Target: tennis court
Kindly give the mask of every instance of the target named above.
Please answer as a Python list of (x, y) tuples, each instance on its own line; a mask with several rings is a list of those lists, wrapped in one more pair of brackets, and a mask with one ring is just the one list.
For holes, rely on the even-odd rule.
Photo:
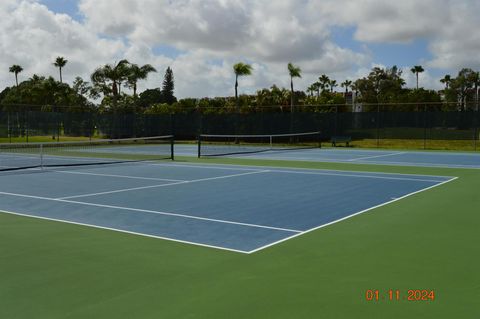
[[(250, 304), (261, 303), (262, 318), (270, 316), (271, 308), (263, 306), (265, 300), (272, 300), (277, 314), (282, 313), (285, 300), (294, 301), (295, 316), (298, 309), (306, 309), (308, 319), (317, 313), (318, 300), (325, 300), (329, 308), (320, 310), (334, 317), (338, 310), (338, 298), (364, 301), (366, 289), (395, 286), (403, 290), (418, 287), (438, 291), (439, 302), (423, 304), (439, 314), (443, 313), (441, 297), (451, 296), (471, 282), (469, 277), (450, 276), (451, 272), (475, 273), (476, 261), (469, 244), (475, 242), (478, 170), (405, 167), (334, 165), (311, 161), (265, 161), (268, 157), (328, 152), (356, 152), (360, 150), (307, 148), (232, 155), (197, 159), (198, 145), (173, 143), (172, 136), (57, 143), (0, 145), (0, 191), (2, 271), (3, 317), (53, 317), (63, 318), (65, 313), (72, 313), (72, 318), (83, 318), (87, 312), (109, 318), (113, 308), (138, 318), (155, 316), (159, 308), (170, 318), (183, 317), (185, 300), (193, 302), (189, 309), (202, 309), (216, 303), (212, 317), (226, 317), (241, 299)], [(236, 317), (249, 317), (251, 310), (241, 308)], [(252, 156), (265, 156), (262, 161), (253, 161)], [(239, 148), (260, 146), (238, 144)]]
[(13, 174), (4, 174), (0, 188), (0, 210), (17, 214), (101, 228), (246, 253), (251, 253), (360, 213), (450, 181), (452, 177), (408, 175), (338, 171), (216, 165), (182, 164), (171, 162), (130, 162), (120, 164), (43, 170), (33, 169)]
[[(229, 154), (222, 154), (231, 152), (231, 146), (214, 145), (216, 156), (224, 156), (236, 158), (243, 158), (270, 160), (322, 162), (381, 165), (422, 167), (459, 168), (480, 169), (480, 153), (428, 151), (410, 151), (388, 150), (355, 149), (347, 148), (321, 148), (275, 149), (267, 150), (263, 147), (257, 146), (248, 146), (248, 152)], [(197, 146), (191, 145), (176, 145), (176, 154), (180, 156), (197, 156), (198, 151)], [(204, 148), (207, 149), (213, 146), (205, 145)]]

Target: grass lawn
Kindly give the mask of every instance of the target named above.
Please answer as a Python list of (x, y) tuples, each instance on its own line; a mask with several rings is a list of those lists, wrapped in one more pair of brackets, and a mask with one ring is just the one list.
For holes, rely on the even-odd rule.
[(475, 141), (471, 140), (427, 140), (425, 141), (421, 139), (381, 139), (378, 141), (375, 139), (364, 139), (362, 140), (355, 140), (350, 143), (351, 147), (366, 148), (374, 148), (397, 149), (422, 150), (442, 150), (465, 151), (480, 151), (480, 141), (475, 146)]
[[(55, 139), (50, 136), (29, 136), (28, 138), (28, 142), (31, 143), (57, 142), (57, 137), (55, 137)], [(0, 143), (25, 143), (27, 142), (27, 138), (28, 137), (25, 136), (21, 137), (12, 137), (11, 139), (8, 137), (0, 137)], [(82, 137), (64, 136), (60, 136), (59, 141), (63, 142), (70, 141), (88, 141), (90, 137)], [(91, 139), (98, 139), (98, 137), (95, 137)]]
[[(182, 159), (183, 161), (334, 169), (459, 176), (457, 180), (415, 195), (250, 255), (246, 255), (103, 230), (4, 214), (0, 214), (0, 318), (163, 318), (458, 318), (479, 318), (480, 282), (478, 244), (480, 240), (480, 201), (479, 190), (480, 170), (425, 168), (228, 159)], [(398, 301), (365, 301), (366, 289), (378, 289), (384, 297), (389, 289), (400, 290), (402, 299)], [(426, 289), (435, 291), (435, 301), (406, 301), (407, 289)]]

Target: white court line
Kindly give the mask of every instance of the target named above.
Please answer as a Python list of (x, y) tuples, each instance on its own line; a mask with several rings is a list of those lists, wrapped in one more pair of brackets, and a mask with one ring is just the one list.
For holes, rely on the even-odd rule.
[(0, 194), (4, 195), (27, 198), (58, 202), (74, 204), (97, 207), (140, 212), (160, 215), (177, 217), (220, 223), (236, 225), (243, 226), (281, 231), (296, 233), (299, 233), (303, 231), (298, 230), (268, 226), (246, 223), (217, 219), (208, 218), (182, 214), (150, 210), (133, 208), (120, 206), (100, 204), (85, 202), (74, 201), (62, 199), (30, 195), (18, 194), (16, 193), (0, 192)]
[(373, 156), (363, 157), (353, 159), (345, 160), (349, 162), (358, 161), (369, 159), (384, 157), (387, 157), (392, 156), (405, 154), (407, 152), (395, 152), (397, 153), (386, 154)]
[[(351, 174), (339, 174), (335, 173), (313, 172), (291, 171), (287, 170), (270, 170), (270, 172), (275, 172), (289, 174), (299, 174), (314, 175), (337, 176), (343, 177), (366, 178), (378, 179), (395, 180), (412, 181), (427, 182), (433, 182), (437, 183), (442, 181), (437, 180), (423, 179), (410, 178), (402, 177), (395, 177), (379, 176), (373, 175)], [(412, 175), (410, 176), (414, 176), (416, 175)]]
[[(147, 164), (153, 166), (175, 167), (201, 168), (204, 168), (220, 170), (228, 170), (249, 171), (257, 170), (262, 166), (259, 166), (255, 168), (253, 167), (247, 168), (243, 165), (220, 164), (207, 164), (203, 165), (181, 164), (170, 164), (160, 163), (148, 161), (145, 161), (141, 163), (143, 164)], [(211, 166), (214, 165), (216, 166)]]
[[(273, 160), (303, 161), (319, 163), (339, 163), (344, 164), (367, 165), (383, 166), (414, 167), (439, 168), (456, 169), (473, 169), (477, 170), (480, 169), (480, 165), (470, 164), (453, 164), (431, 163), (426, 163), (406, 162), (378, 161), (369, 161), (359, 162), (361, 161), (353, 162), (350, 160), (337, 159), (325, 158), (316, 158), (286, 157), (275, 157)], [(253, 159), (260, 159), (264, 160), (268, 158), (254, 157), (250, 157)], [(384, 173), (387, 174), (396, 174), (394, 173)]]
[(159, 178), (139, 177), (135, 176), (121, 175), (111, 174), (91, 173), (84, 172), (70, 171), (56, 170), (52, 170), (53, 172), (69, 174), (89, 175), (96, 176), (103, 176), (107, 177), (124, 178), (130, 179), (149, 180), (159, 181), (176, 182), (185, 182), (186, 180), (169, 179)]
[[(147, 164), (153, 166), (169, 166), (180, 167), (217, 169), (240, 170), (245, 170), (250, 171), (262, 168), (270, 170), (278, 169), (282, 169), (286, 172), (301, 172), (306, 174), (312, 172), (313, 175), (318, 172), (331, 172), (331, 174), (334, 174), (333, 172), (338, 172), (342, 174), (335, 174), (340, 176), (345, 173), (362, 173), (362, 171), (342, 170), (327, 169), (315, 168), (297, 168), (293, 167), (291, 168), (283, 166), (275, 166), (269, 165), (252, 167), (252, 166), (237, 164), (222, 164), (218, 163), (212, 164), (209, 163), (205, 164), (199, 164), (195, 165), (189, 164), (157, 164), (156, 162), (146, 161), (141, 164)], [(435, 175), (407, 174), (407, 173), (378, 172), (368, 172), (368, 171), (364, 173), (371, 174), (383, 175), (396, 176), (418, 176), (431, 177), (450, 178), (455, 176)], [(384, 164), (380, 164), (365, 162), (366, 164), (371, 165), (376, 165), (385, 166)], [(340, 161), (343, 163), (347, 163), (349, 162)], [(327, 161), (330, 163), (333, 161)], [(359, 163), (363, 165), (365, 163)], [(251, 168), (244, 168), (249, 167)]]
[(391, 166), (400, 166), (417, 167), (436, 168), (463, 169), (480, 169), (480, 164), (477, 165), (473, 164), (451, 164), (433, 163), (424, 162), (426, 163), (407, 162), (394, 162), (390, 161), (386, 162), (371, 162), (365, 161), (367, 162), (361, 162), (358, 164), (376, 165), (380, 165), (380, 166), (384, 165)]
[(266, 245), (250, 251), (247, 253), (250, 254), (263, 250), (267, 248), (294, 238), (314, 231), (345, 220), (364, 213), (372, 210), (401, 200), (414, 195), (431, 189), (442, 185), (452, 181), (458, 179), (458, 177), (454, 177), (448, 180), (426, 188), (416, 191), (395, 199), (386, 202), (366, 209), (349, 215), (344, 217), (322, 225), (309, 229), (300, 233), (295, 234), (291, 236)]
[[(347, 164), (385, 166), (415, 167), (439, 168), (456, 169), (473, 169), (477, 170), (480, 169), (480, 164), (477, 165), (473, 164), (453, 164), (431, 163), (403, 162), (391, 162), (393, 161), (383, 162), (368, 161), (362, 162), (352, 162), (351, 160), (347, 160), (334, 158), (310, 157), (305, 157), (293, 156), (289, 157), (281, 156), (275, 156), (275, 158), (271, 158), (260, 156), (257, 154), (248, 154), (249, 159), (257, 160), (277, 160), (281, 161), (285, 160), (290, 161), (304, 161), (318, 163), (338, 163)], [(215, 164), (221, 166), (237, 166), (234, 164)], [(321, 169), (311, 169), (305, 168), (302, 170), (323, 170)], [(391, 174), (408, 175), (410, 174), (388, 173), (383, 174)], [(280, 166), (262, 166), (265, 167), (282, 167)], [(432, 154), (427, 152), (415, 152), (419, 153)], [(245, 166), (247, 165), (236, 164), (239, 166)], [(227, 158), (239, 158), (230, 156)], [(470, 155), (476, 156), (476, 154), (465, 154)], [(209, 166), (214, 164), (205, 164)]]
[(437, 184), (403, 196), (381, 204), (352, 214), (336, 220), (305, 231), (258, 225), (211, 219), (180, 214), (144, 210), (131, 208), (82, 202), (43, 197), (3, 192), (0, 192), (0, 194), (28, 198), (82, 205), (116, 209), (123, 210), (137, 211), (156, 214), (175, 216), (185, 218), (196, 219), (222, 223), (242, 225), (249, 227), (256, 227), (289, 232), (293, 232), (295, 234), (280, 240), (250, 251), (243, 251), (217, 246), (209, 245), (193, 242), (178, 240), (170, 238), (151, 235), (110, 228), (94, 225), (78, 223), (69, 221), (19, 213), (4, 211), (6, 213), (28, 217), (55, 221), (109, 230), (148, 237), (157, 238), (200, 246), (219, 249), (236, 252), (251, 254), (288, 240), (316, 230), (339, 222), (358, 215), (403, 199), (439, 186), (457, 179), (459, 177), (454, 177), (449, 180)]
[(206, 178), (193, 180), (183, 181), (171, 183), (156, 185), (145, 186), (132, 188), (124, 189), (109, 191), (93, 193), (70, 196), (56, 198), (61, 200), (95, 196), (124, 192), (139, 190), (164, 187), (176, 185), (192, 183), (214, 180), (229, 178), (242, 176), (262, 173), (271, 172), (268, 170), (262, 170), (258, 171), (237, 174), (221, 176)]
[(1, 212), (3, 213), (25, 217), (38, 219), (59, 222), (70, 224), (83, 226), (112, 231), (145, 237), (165, 240), (175, 242), (210, 248), (218, 249), (233, 252), (239, 253), (248, 254), (248, 251), (239, 250), (225, 247), (205, 244), (166, 237), (159, 236), (141, 233), (102, 226), (92, 224), (82, 223), (51, 218), (33, 215), (21, 213), (2, 210)]

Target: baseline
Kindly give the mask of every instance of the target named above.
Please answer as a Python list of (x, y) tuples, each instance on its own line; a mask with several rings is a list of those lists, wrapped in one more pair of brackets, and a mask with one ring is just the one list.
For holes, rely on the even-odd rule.
[(320, 225), (316, 227), (300, 232), (302, 233), (295, 234), (291, 236), (263, 246), (248, 252), (248, 255), (265, 249), (281, 243), (286, 241), (306, 234), (325, 227), (335, 224), (353, 217), (390, 204), (425, 191), (435, 188), (455, 180), (459, 177), (453, 177), (453, 178), (425, 188), (405, 195), (401, 197), (397, 198), (391, 200), (375, 206), (365, 209), (343, 217), (325, 224)]

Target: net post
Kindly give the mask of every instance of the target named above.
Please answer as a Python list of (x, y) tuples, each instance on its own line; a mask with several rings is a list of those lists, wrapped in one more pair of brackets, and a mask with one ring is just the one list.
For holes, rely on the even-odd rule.
[(171, 158), (172, 162), (174, 159), (174, 136), (172, 135), (170, 140), (170, 144)]
[(198, 145), (197, 150), (197, 155), (199, 159), (201, 156), (201, 135), (198, 135), (197, 140), (198, 141), (197, 144)]
[(269, 137), (270, 149), (273, 149), (273, 137), (271, 134)]
[(44, 170), (44, 163), (43, 148), (43, 144), (41, 144), (39, 145), (40, 157), (40, 166), (41, 170)]

